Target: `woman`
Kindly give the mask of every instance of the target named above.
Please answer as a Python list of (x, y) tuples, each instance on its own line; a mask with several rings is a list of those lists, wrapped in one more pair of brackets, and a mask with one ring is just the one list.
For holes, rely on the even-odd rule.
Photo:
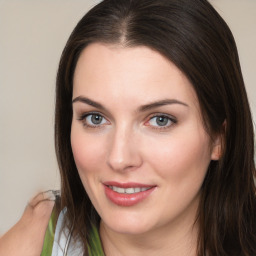
[(61, 204), (52, 251), (52, 255), (104, 255), (256, 255), (255, 221), (254, 212), (256, 208), (254, 177), (255, 172), (253, 130), (250, 111), (240, 67), (236, 46), (232, 34), (224, 21), (206, 0), (105, 0), (86, 14), (73, 31), (62, 54), (57, 77), (55, 138), (57, 156), (61, 174)]

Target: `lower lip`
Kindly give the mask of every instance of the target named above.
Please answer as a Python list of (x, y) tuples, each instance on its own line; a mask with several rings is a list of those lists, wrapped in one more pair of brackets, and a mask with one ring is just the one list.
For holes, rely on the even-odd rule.
[(103, 186), (105, 187), (105, 193), (107, 197), (111, 201), (115, 204), (119, 206), (126, 206), (126, 207), (135, 205), (139, 203), (145, 199), (154, 191), (156, 187), (153, 187), (145, 191), (140, 192), (132, 194), (124, 194), (118, 193), (114, 191), (107, 186)]

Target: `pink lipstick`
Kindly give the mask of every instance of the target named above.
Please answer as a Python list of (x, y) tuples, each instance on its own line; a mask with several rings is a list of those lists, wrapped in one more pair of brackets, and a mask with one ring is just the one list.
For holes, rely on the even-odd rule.
[(108, 199), (117, 205), (122, 206), (132, 206), (136, 204), (137, 204), (145, 199), (155, 190), (156, 186), (157, 185), (152, 185), (135, 183), (131, 182), (127, 183), (122, 183), (111, 181), (109, 182), (104, 182), (103, 184), (105, 189), (105, 193)]

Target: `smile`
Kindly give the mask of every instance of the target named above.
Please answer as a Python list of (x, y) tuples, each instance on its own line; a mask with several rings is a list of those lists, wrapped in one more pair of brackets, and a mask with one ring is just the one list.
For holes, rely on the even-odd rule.
[(133, 206), (140, 203), (146, 199), (150, 197), (151, 193), (156, 189), (156, 185), (149, 185), (134, 183), (125, 183), (111, 182), (107, 182), (103, 184), (106, 197), (110, 200), (110, 202), (115, 204), (116, 205), (125, 207), (132, 206)]

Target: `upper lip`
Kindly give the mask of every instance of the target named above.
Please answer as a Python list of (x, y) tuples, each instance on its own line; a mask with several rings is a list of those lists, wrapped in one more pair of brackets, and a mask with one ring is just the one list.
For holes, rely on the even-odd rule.
[(126, 182), (122, 183), (115, 181), (107, 181), (102, 183), (107, 186), (113, 186), (123, 188), (143, 188), (156, 187), (156, 185), (149, 184), (145, 184), (134, 182)]

